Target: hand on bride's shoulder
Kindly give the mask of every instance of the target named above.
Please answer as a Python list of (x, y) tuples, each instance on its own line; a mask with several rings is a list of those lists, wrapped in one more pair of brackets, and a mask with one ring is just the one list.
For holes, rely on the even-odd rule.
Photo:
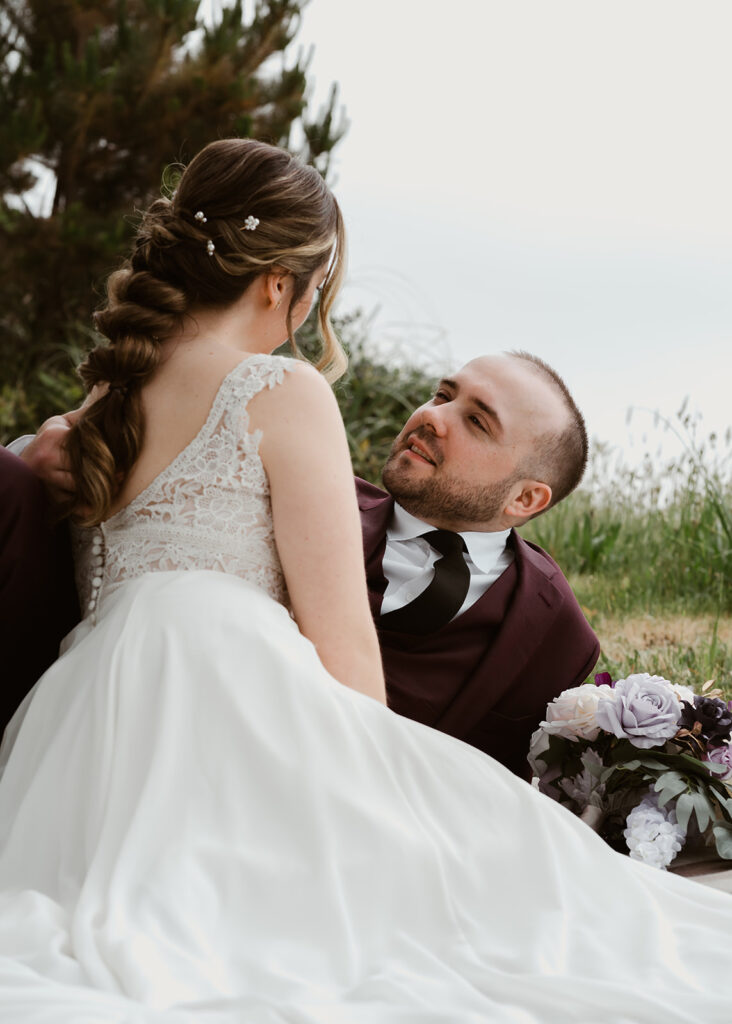
[(58, 503), (65, 503), (74, 492), (75, 488), (74, 481), (69, 469), (69, 463), (65, 448), (65, 442), (69, 431), (82, 410), (76, 410), (65, 414), (52, 416), (43, 423), (34, 438), (26, 445), (20, 456), (29, 467), (44, 483), (52, 500)]
[(368, 604), (362, 548), (362, 536), (346, 436), (337, 403), (328, 383), (312, 366), (298, 363), (278, 387), (259, 393), (250, 404), (251, 428), (263, 431), (260, 452), (270, 483), (275, 539), (285, 575), (293, 611), (300, 629), (315, 645), (327, 669), (340, 681), (384, 702), (384, 686), (378, 643)]

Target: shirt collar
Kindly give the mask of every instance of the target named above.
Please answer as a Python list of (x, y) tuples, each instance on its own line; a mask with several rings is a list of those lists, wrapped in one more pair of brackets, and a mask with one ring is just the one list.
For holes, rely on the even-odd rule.
[[(464, 541), (469, 555), (474, 564), (483, 571), (489, 571), (495, 566), (498, 556), (504, 551), (511, 529), (496, 531), (461, 531), (460, 535)], [(404, 541), (417, 538), (435, 527), (416, 517), (395, 502), (391, 521), (387, 529), (387, 536), (390, 541)]]

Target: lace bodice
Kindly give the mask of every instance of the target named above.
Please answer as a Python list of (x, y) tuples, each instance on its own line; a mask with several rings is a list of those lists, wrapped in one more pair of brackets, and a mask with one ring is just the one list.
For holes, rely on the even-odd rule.
[(283, 357), (256, 354), (240, 362), (222, 381), (204, 426), (182, 452), (129, 504), (99, 526), (90, 529), (72, 528), (77, 585), (84, 616), (94, 613), (100, 597), (127, 580), (146, 573), (175, 570), (209, 569), (237, 575), (258, 585), (281, 603), (285, 598), (284, 580), (274, 540), (268, 480), (258, 452), (262, 431), (249, 432), (248, 402), (256, 393), (280, 383), (293, 361)]

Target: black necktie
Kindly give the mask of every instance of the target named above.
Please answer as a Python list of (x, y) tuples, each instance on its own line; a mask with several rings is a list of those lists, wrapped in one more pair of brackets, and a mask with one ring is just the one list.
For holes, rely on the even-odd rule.
[(407, 633), (424, 634), (438, 630), (453, 618), (462, 606), (469, 588), (470, 572), (463, 555), (465, 543), (459, 534), (443, 530), (434, 530), (421, 536), (443, 556), (434, 563), (434, 577), (426, 589), (407, 605), (381, 616), (379, 622), (380, 628)]

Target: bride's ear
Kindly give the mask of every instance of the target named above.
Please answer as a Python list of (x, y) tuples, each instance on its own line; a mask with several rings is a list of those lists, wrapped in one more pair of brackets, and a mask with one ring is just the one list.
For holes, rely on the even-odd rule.
[(269, 309), (279, 309), (286, 297), (290, 276), (289, 272), (276, 268), (263, 275), (263, 292), (265, 301)]

